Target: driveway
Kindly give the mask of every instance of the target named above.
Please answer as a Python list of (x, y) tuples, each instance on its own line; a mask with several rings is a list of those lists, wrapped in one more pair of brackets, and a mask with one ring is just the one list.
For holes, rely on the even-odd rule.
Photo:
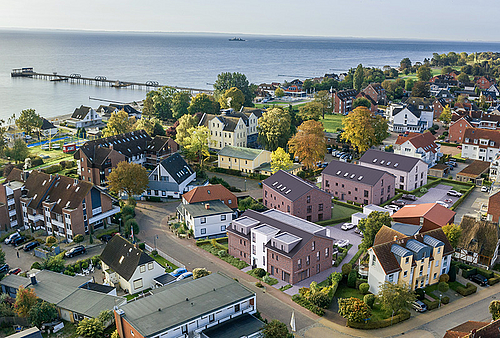
[(416, 200), (413, 204), (434, 203), (437, 201), (444, 201), (446, 199), (453, 201), (449, 203), (445, 202), (451, 207), (458, 199), (458, 197), (448, 196), (447, 193), (448, 191), (453, 189), (450, 185), (438, 184), (436, 187), (430, 188), (426, 194)]
[(488, 200), (489, 194), (486, 192), (481, 192), (480, 187), (476, 187), (469, 195), (455, 210), (456, 214), (455, 219), (455, 223), (460, 223), (461, 219), (462, 219), (463, 215), (468, 214), (476, 216), (480, 210), (480, 209), (483, 204), (486, 205), (488, 204)]
[(248, 178), (230, 175), (225, 174), (221, 173), (207, 172), (208, 177), (210, 178), (215, 176), (216, 177), (224, 179), (230, 186), (234, 186), (242, 191), (234, 194), (238, 197), (246, 196), (250, 196), (257, 200), (263, 197), (262, 194), (262, 189), (259, 185), (260, 181)]

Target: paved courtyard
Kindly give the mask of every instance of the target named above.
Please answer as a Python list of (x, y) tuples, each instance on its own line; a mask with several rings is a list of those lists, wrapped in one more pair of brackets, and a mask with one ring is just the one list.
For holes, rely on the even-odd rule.
[(436, 187), (430, 188), (426, 194), (416, 200), (413, 204), (435, 203), (437, 201), (451, 200), (453, 202), (445, 202), (451, 207), (458, 199), (458, 197), (448, 196), (447, 193), (448, 191), (453, 189), (450, 185), (438, 184)]

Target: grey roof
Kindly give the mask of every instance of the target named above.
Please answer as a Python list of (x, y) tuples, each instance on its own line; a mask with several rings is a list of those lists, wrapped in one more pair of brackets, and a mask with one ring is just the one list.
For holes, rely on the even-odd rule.
[(412, 239), (411, 239), (406, 243), (406, 247), (410, 250), (416, 253), (418, 253), (418, 252), (426, 247), (426, 245), (416, 240)]
[(103, 310), (112, 310), (116, 306), (120, 305), (126, 301), (124, 298), (105, 294), (97, 291), (82, 289), (77, 289), (62, 301), (56, 304), (59, 307), (74, 312), (93, 318), (98, 316)]
[(367, 150), (360, 159), (360, 163), (364, 163), (382, 168), (395, 169), (407, 172), (411, 171), (417, 164), (421, 160), (417, 158), (401, 155), (383, 151), (372, 149)]
[(125, 239), (119, 235), (115, 235), (106, 245), (100, 256), (101, 260), (113, 270), (126, 280), (130, 279), (138, 266), (139, 266), (155, 260), (154, 259)]
[(176, 182), (162, 181), (158, 181), (150, 180), (148, 184), (148, 190), (170, 191), (177, 191), (179, 190), (179, 186)]
[(231, 338), (246, 337), (260, 331), (264, 327), (264, 323), (253, 316), (247, 313), (240, 316), (231, 319), (209, 328), (203, 331), (204, 337), (211, 338)]
[(425, 241), (423, 242), (433, 247), (445, 246), (443, 245), (445, 244), (441, 241), (433, 237), (426, 235), (425, 234), (423, 240)]
[(47, 120), (48, 119), (43, 118), (43, 122), (42, 125), (41, 130), (47, 130), (56, 128), (52, 123)]
[(285, 171), (280, 170), (268, 178), (263, 181), (262, 183), (279, 194), (292, 201), (296, 200), (305, 194), (309, 193), (310, 191), (314, 191), (330, 196), (330, 194), (320, 189), (315, 185)]
[(391, 252), (400, 257), (410, 256), (413, 255), (411, 251), (396, 244), (393, 244), (391, 247)]
[(394, 223), (391, 227), (392, 229), (397, 231), (407, 236), (412, 236), (420, 232), (422, 226), (410, 224), (400, 223)]
[(325, 227), (316, 224), (298, 217), (283, 212), (275, 209), (270, 209), (263, 212), (262, 214), (272, 219), (288, 224), (288, 225), (302, 230), (307, 232), (314, 233), (322, 233), (325, 231)]
[(43, 337), (40, 330), (36, 327), (32, 327), (17, 333), (8, 336), (5, 338), (41, 338)]
[(361, 218), (363, 219), (368, 217), (368, 215), (361, 212), (357, 212), (353, 214), (352, 213), (351, 217), (356, 217)]
[(254, 160), (262, 153), (266, 151), (267, 150), (254, 149), (243, 147), (226, 146), (224, 148), (219, 151), (218, 155), (242, 159), (250, 160)]
[(174, 277), (170, 274), (168, 273), (166, 273), (162, 275), (155, 278), (154, 279), (155, 281), (163, 286), (171, 283), (176, 281), (176, 277)]
[(178, 184), (180, 184), (185, 181), (188, 177), (192, 175), (194, 171), (191, 168), (186, 162), (178, 153), (174, 153), (162, 161), (160, 164), (174, 179)]
[(335, 177), (368, 185), (373, 186), (381, 179), (386, 172), (384, 171), (372, 168), (341, 161), (334, 160), (323, 170), (322, 174), (326, 174)]
[(279, 235), (274, 237), (274, 239), (278, 240), (284, 243), (290, 244), (301, 240), (301, 238), (288, 233), (283, 233)]
[(263, 234), (268, 235), (279, 232), (279, 229), (276, 228), (266, 224), (262, 224), (264, 225), (260, 225), (252, 229), (255, 231), (257, 231)]
[(214, 312), (241, 301), (254, 297), (254, 293), (233, 279), (219, 273), (214, 273), (201, 278), (173, 283), (156, 289), (153, 295), (125, 304), (121, 308), (124, 313), (124, 319), (134, 327), (145, 338), (156, 336), (160, 333)]
[(85, 118), (85, 117), (89, 112), (92, 108), (90, 107), (84, 106), (82, 105), (78, 108), (76, 108), (71, 117), (72, 118), (81, 120)]
[[(210, 216), (219, 214), (232, 213), (232, 209), (219, 200), (215, 200), (208, 202), (200, 202), (188, 204), (181, 204), (176, 208), (184, 215), (184, 210), (188, 212), (193, 218)], [(207, 203), (209, 206), (208, 210), (206, 207)]]

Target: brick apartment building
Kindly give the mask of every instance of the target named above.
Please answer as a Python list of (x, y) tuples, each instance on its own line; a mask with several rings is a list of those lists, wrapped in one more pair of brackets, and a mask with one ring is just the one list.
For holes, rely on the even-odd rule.
[(313, 184), (301, 179), (300, 178), (285, 171), (280, 170), (270, 177), (263, 181), (263, 202), (266, 207), (276, 209), (313, 222), (330, 219), (331, 217), (331, 202), (332, 196), (328, 193), (320, 189)]
[[(110, 196), (99, 189), (91, 183), (80, 180), (58, 175), (51, 175), (36, 171), (25, 173), (18, 169), (14, 169), (6, 179), (5, 185), (14, 184), (18, 186), (22, 185), (19, 195), (14, 194), (15, 203), (19, 203), (22, 216), (18, 223), (25, 229), (40, 230), (46, 230), (49, 235), (58, 235), (71, 241), (76, 234), (87, 234), (90, 228), (97, 228), (103, 226), (104, 222), (110, 222), (112, 216), (120, 211), (119, 207), (111, 205), (114, 201)], [(19, 202), (15, 199), (18, 195)]]
[(492, 130), (477, 128), (467, 128), (464, 134), (464, 138), (462, 144), (462, 153), (460, 157), (490, 162), (493, 161), (496, 156), (500, 151), (500, 130)]
[(376, 169), (339, 161), (333, 161), (322, 171), (322, 189), (343, 201), (352, 201), (366, 205), (371, 204), (380, 204), (392, 198), (395, 194), (395, 176), (384, 171)]
[(475, 128), (489, 130), (500, 130), (500, 116), (495, 114), (490, 114), (482, 112), (473, 112), (460, 117), (456, 121), (452, 122), (449, 128), (449, 133), (450, 141), (453, 142), (463, 143), (464, 139), (465, 130), (468, 128)]
[(349, 90), (338, 91), (333, 93), (334, 105), (334, 113), (339, 113), (344, 115), (348, 113), (351, 109), (352, 103), (356, 98), (358, 94), (358, 91), (354, 89), (347, 89)]
[(287, 283), (294, 284), (330, 268), (332, 264), (332, 257), (333, 239), (327, 236), (327, 229), (323, 227), (275, 209), (260, 213), (249, 209), (239, 218), (233, 221), (227, 229), (229, 254), (239, 258), (255, 268), (259, 267), (265, 269), (271, 276)]
[(6, 180), (5, 183), (0, 186), (0, 229), (4, 231), (22, 225), (22, 215), (20, 199), (22, 192), (23, 183), (15, 181), (10, 181), (12, 182)]

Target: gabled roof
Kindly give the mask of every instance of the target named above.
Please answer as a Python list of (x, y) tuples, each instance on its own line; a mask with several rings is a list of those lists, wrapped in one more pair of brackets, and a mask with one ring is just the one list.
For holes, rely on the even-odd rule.
[(347, 100), (351, 98), (355, 98), (358, 94), (358, 91), (354, 89), (347, 89), (349, 90), (344, 90), (336, 92), (337, 97), (342, 100)]
[(177, 143), (174, 140), (169, 137), (164, 136), (160, 136), (156, 135), (149, 143), (148, 141), (147, 150), (150, 151), (157, 152), (161, 150), (162, 148), (167, 147), (169, 142), (173, 143), (173, 145), (177, 145), (177, 149), (178, 147)]
[(262, 153), (267, 151), (265, 150), (248, 148), (244, 147), (240, 147), (228, 146), (227, 145), (219, 151), (218, 155), (242, 159), (250, 160), (254, 160)]
[[(468, 321), (450, 329), (447, 330), (443, 338), (461, 338), (468, 337), (473, 330), (477, 333), (477, 329), (478, 330), (490, 324), (489, 322)], [(488, 338), (488, 336), (478, 335), (477, 338)], [(496, 335), (490, 337), (498, 337), (498, 332), (495, 332)]]
[(201, 217), (205, 217), (222, 214), (232, 213), (234, 211), (219, 200), (213, 200), (209, 202), (201, 202), (186, 204), (180, 203), (177, 208), (181, 214), (186, 214), (186, 212), (193, 218)]
[[(93, 189), (93, 184), (82, 180), (77, 180), (64, 176), (57, 175), (54, 183), (52, 187), (48, 192), (43, 202), (50, 203), (55, 203), (51, 211), (62, 215), (62, 209), (76, 209), (81, 205), (83, 200), (90, 190)], [(45, 174), (47, 179), (51, 176), (46, 174)]]
[(265, 185), (277, 193), (292, 201), (296, 200), (305, 194), (309, 193), (311, 191), (316, 191), (322, 194), (330, 195), (313, 184), (302, 179), (283, 170), (280, 170), (262, 182)]
[[(230, 208), (234, 209), (238, 207), (237, 202), (237, 197), (230, 191), (226, 188), (220, 184), (211, 185), (195, 187), (195, 188), (186, 193), (184, 193), (182, 197), (188, 202), (186, 203), (208, 202), (206, 201), (221, 200), (225, 202)], [(231, 200), (231, 203), (228, 201)]]
[[(425, 133), (415, 135), (406, 139), (417, 149), (422, 148), (425, 152), (429, 152), (436, 153), (439, 146), (435, 143), (436, 139), (432, 133), (428, 132), (423, 132)], [(399, 136), (398, 139), (399, 141)]]
[(373, 246), (389, 242), (394, 241), (394, 239), (401, 239), (407, 236), (396, 230), (383, 225), (380, 229), (375, 236)]
[(43, 120), (41, 128), (41, 130), (47, 130), (56, 128), (52, 123), (47, 120), (48, 119), (43, 118), (42, 120)]
[(195, 172), (191, 168), (181, 156), (180, 154), (174, 153), (165, 159), (159, 164), (172, 176), (177, 184), (181, 184), (183, 182)]
[(373, 149), (369, 149), (369, 150), (365, 152), (358, 162), (373, 165), (381, 168), (390, 169), (395, 169), (407, 172), (411, 171), (421, 160), (417, 158), (392, 153)]
[(85, 118), (85, 117), (89, 112), (92, 108), (90, 107), (84, 106), (82, 105), (78, 108), (76, 108), (71, 117), (72, 118), (81, 120)]
[(420, 135), (420, 133), (412, 132), (407, 133), (409, 134), (399, 135), (395, 143), (399, 145), (402, 144), (408, 140), (416, 136)]
[(100, 256), (101, 260), (119, 275), (128, 281), (132, 276), (138, 266), (139, 266), (155, 260), (154, 259), (125, 239), (117, 234), (108, 242)]
[(334, 160), (330, 162), (328, 166), (323, 170), (322, 174), (324, 174), (339, 178), (373, 186), (387, 173), (385, 171), (346, 162), (343, 162)]
[(425, 203), (423, 204), (412, 204), (406, 205), (393, 214), (392, 217), (394, 220), (404, 222), (405, 219), (425, 217), (424, 218), (440, 226), (444, 226), (455, 216), (455, 212), (437, 203)]
[[(478, 128), (466, 128), (464, 135), (464, 142), (462, 143), (473, 144), (473, 139), (485, 139), (494, 142), (494, 147), (500, 147), (500, 130), (493, 130)], [(491, 146), (490, 144), (486, 145), (482, 145), (478, 143), (477, 146), (482, 147), (486, 147)], [(467, 137), (469, 140), (469, 142), (466, 142)]]
[(493, 222), (477, 220), (475, 217), (464, 215), (460, 224), (460, 228), (462, 229), (462, 234), (459, 240), (458, 247), (476, 253), (489, 257), (493, 257), (494, 255), (496, 246), (500, 236), (499, 225)]

